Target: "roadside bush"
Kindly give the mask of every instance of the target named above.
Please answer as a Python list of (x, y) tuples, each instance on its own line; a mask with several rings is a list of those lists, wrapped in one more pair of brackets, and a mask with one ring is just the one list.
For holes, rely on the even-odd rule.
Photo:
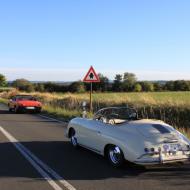
[(69, 85), (69, 91), (71, 92), (84, 93), (86, 90), (84, 83), (80, 81), (76, 81), (78, 82), (74, 82)]
[(18, 79), (12, 82), (12, 86), (16, 88), (21, 91), (32, 92), (35, 90), (34, 85), (29, 81), (25, 79)]
[(4, 75), (0, 74), (0, 87), (4, 87), (8, 85), (7, 84), (6, 77)]

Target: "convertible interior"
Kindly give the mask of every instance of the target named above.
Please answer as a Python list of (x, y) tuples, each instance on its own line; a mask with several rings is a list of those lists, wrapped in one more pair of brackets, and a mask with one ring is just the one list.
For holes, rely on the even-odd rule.
[(135, 109), (126, 107), (112, 107), (108, 108), (105, 108), (100, 110), (95, 114), (94, 119), (97, 120), (101, 121), (108, 124), (115, 125), (121, 124), (132, 120), (137, 120), (138, 118), (137, 111)]

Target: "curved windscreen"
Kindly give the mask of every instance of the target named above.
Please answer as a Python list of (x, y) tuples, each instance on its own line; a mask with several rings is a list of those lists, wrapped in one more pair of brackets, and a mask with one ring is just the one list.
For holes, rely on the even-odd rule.
[(37, 101), (35, 100), (37, 99), (32, 96), (23, 95), (20, 95), (15, 97), (17, 99), (15, 100), (20, 100), (20, 101), (24, 100), (28, 100)]
[(101, 120), (107, 123), (114, 124), (122, 123), (126, 121), (132, 120), (136, 120), (137, 118), (137, 113), (135, 109), (123, 107), (113, 107), (109, 108), (105, 108), (99, 111), (95, 114), (94, 119)]

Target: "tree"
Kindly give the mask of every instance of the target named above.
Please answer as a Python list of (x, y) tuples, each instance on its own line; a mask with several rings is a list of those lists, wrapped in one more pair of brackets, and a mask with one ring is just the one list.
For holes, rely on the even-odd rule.
[(51, 82), (47, 82), (43, 83), (45, 93), (46, 92), (65, 92), (70, 91), (68, 89), (68, 85), (66, 84)]
[(6, 77), (4, 75), (0, 74), (0, 87), (5, 87), (7, 84)]
[(174, 90), (177, 91), (186, 91), (190, 90), (190, 87), (188, 81), (180, 80), (176, 80), (178, 81), (174, 81)]
[(112, 89), (113, 87), (113, 91), (121, 91), (122, 89), (122, 75), (118, 74), (116, 74), (115, 79), (113, 85)]
[(153, 83), (146, 81), (142, 82), (141, 81), (142, 90), (148, 92), (150, 91), (154, 91), (154, 87)]
[(163, 89), (163, 84), (159, 83), (160, 82), (155, 82), (154, 85), (154, 90), (157, 91), (162, 91)]
[(12, 86), (22, 91), (30, 92), (34, 91), (34, 85), (29, 81), (25, 79), (16, 79), (16, 80), (12, 82)]
[(125, 72), (123, 78), (123, 82), (122, 87), (123, 91), (133, 91), (135, 83), (136, 83), (137, 79), (135, 75), (136, 74)]
[(165, 90), (174, 91), (174, 81), (170, 81), (166, 82), (166, 84), (164, 86), (164, 88)]
[[(103, 92), (108, 90), (109, 84), (109, 79), (105, 76), (103, 74), (99, 73), (98, 76), (99, 76), (100, 82), (98, 83), (93, 83), (93, 90), (98, 91), (99, 91)], [(89, 86), (90, 85), (86, 83), (85, 85), (88, 90), (90, 90)]]
[(42, 92), (46, 91), (45, 90), (44, 85), (43, 83), (38, 83), (34, 85), (35, 87), (35, 91)]
[(190, 89), (190, 81), (181, 80), (178, 80), (174, 81), (170, 81), (166, 82), (165, 86), (164, 84), (164, 88), (165, 90), (174, 91), (189, 91)]
[(82, 93), (86, 91), (86, 89), (84, 83), (80, 81), (76, 81), (78, 82), (74, 82), (69, 85), (69, 91), (72, 92)]
[(137, 83), (136, 83), (134, 87), (134, 91), (137, 92), (141, 92), (142, 90), (142, 88), (141, 84)]

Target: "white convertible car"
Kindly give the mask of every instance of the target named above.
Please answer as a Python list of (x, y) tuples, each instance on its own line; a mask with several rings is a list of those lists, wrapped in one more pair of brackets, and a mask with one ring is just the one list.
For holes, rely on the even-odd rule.
[(148, 165), (161, 164), (175, 162), (184, 162), (190, 160), (190, 140), (171, 126), (163, 122), (158, 120), (138, 119), (136, 110), (124, 107), (111, 107), (99, 110), (95, 115), (93, 119), (81, 118), (74, 118), (69, 122), (67, 130), (67, 137), (71, 139), (71, 142), (74, 147), (81, 146), (107, 157), (113, 166), (118, 167), (122, 165), (125, 160), (134, 163), (142, 165)]

